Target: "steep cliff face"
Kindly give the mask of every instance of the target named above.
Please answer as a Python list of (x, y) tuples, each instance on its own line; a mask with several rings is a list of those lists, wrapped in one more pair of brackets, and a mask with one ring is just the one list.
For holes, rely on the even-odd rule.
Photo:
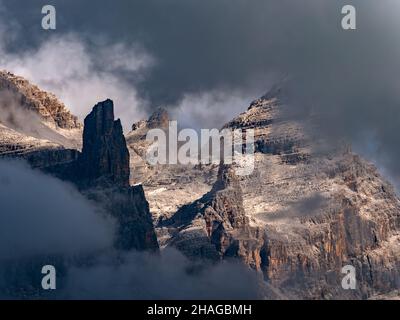
[(84, 125), (82, 154), (79, 160), (79, 164), (82, 168), (80, 169), (83, 179), (90, 181), (94, 181), (100, 178), (106, 178), (119, 185), (125, 186), (129, 186), (129, 177), (130, 173), (129, 162), (129, 154), (124, 137), (120, 120), (114, 121), (113, 101), (107, 100), (96, 105), (90, 114), (85, 118)]
[(103, 179), (101, 184), (80, 190), (87, 198), (93, 201), (102, 208), (109, 214), (117, 220), (117, 230), (114, 244), (115, 248), (126, 251), (133, 250), (144, 250), (157, 251), (159, 247), (150, 212), (148, 203), (145, 196), (142, 186), (137, 186), (127, 187), (110, 184), (106, 184)]
[(158, 250), (158, 244), (152, 221), (148, 203), (141, 185), (129, 186), (129, 174), (130, 170), (129, 155), (120, 121), (114, 119), (113, 101), (107, 100), (97, 104), (86, 118), (83, 139), (83, 148), (76, 161), (47, 168), (46, 171), (64, 180), (68, 180), (74, 183), (85, 196), (94, 201), (103, 208), (118, 221), (118, 230), (115, 242), (116, 248), (124, 250), (143, 250), (147, 249)]
[[(319, 299), (342, 298), (366, 298), (396, 290), (400, 284), (400, 202), (393, 188), (380, 176), (375, 167), (350, 151), (347, 145), (330, 149), (319, 137), (311, 137), (307, 128), (310, 124), (289, 116), (282, 89), (277, 88), (266, 95), (254, 101), (246, 111), (228, 123), (223, 127), (238, 129), (255, 129), (255, 169), (250, 176), (234, 177), (227, 168), (216, 170), (208, 166), (172, 166), (153, 169), (143, 182), (162, 246), (175, 246), (192, 258), (201, 257), (216, 260), (233, 256), (238, 257), (253, 268), (262, 272), (266, 281), (274, 288), (279, 288), (286, 297)], [(344, 276), (341, 271), (346, 264), (356, 267), (357, 290), (344, 290), (340, 284)], [(139, 139), (130, 141), (133, 149)]]
[[(129, 186), (129, 154), (119, 119), (114, 121), (113, 102), (108, 100), (98, 104), (85, 120), (83, 151), (80, 151), (82, 138), (82, 129), (73, 116), (69, 117), (69, 112), (60, 107), (51, 95), (41, 91), (24, 80), (10, 75), (0, 73), (0, 83), (6, 75), (11, 82), (1, 83), (7, 90), (0, 90), (0, 158), (23, 158), (33, 167), (66, 181), (73, 183), (86, 198), (94, 202), (100, 214), (110, 215), (116, 227), (114, 239), (114, 247), (119, 250), (143, 250), (158, 251), (158, 244), (149, 209), (142, 186)], [(62, 284), (67, 273), (67, 265), (72, 262), (63, 255), (37, 255), (26, 258), (6, 261), (1, 265), (2, 273), (7, 275), (2, 284), (1, 293), (9, 297), (32, 299), (55, 298), (51, 293), (43, 291), (40, 285), (41, 278), (40, 271), (43, 265), (48, 264), (56, 266), (57, 272), (57, 284)], [(78, 262), (91, 261), (92, 256), (87, 260), (81, 255)], [(38, 213), (34, 211), (29, 213), (34, 215)]]
[[(309, 137), (303, 127), (307, 124), (291, 120), (285, 116), (282, 100), (270, 94), (252, 103), (247, 111), (229, 123), (227, 127), (244, 128), (251, 127), (256, 129), (256, 164), (254, 172), (249, 176), (241, 178), (240, 182), (243, 192), (243, 203), (246, 214), (252, 225), (264, 229), (266, 240), (263, 248), (264, 252), (260, 252), (264, 262), (260, 268), (273, 286), (283, 288), (296, 297), (307, 298), (367, 297), (377, 292), (385, 292), (395, 289), (399, 285), (400, 257), (399, 229), (400, 217), (400, 202), (393, 189), (378, 173), (374, 167), (358, 156), (350, 152), (347, 146), (329, 150), (320, 145), (325, 142)], [(341, 268), (345, 265), (355, 266), (358, 281), (356, 290), (343, 290), (341, 286)]]
[(152, 221), (148, 203), (141, 185), (133, 186), (129, 185), (130, 166), (129, 161), (129, 154), (124, 137), (120, 120), (114, 120), (113, 102), (109, 99), (96, 105), (90, 114), (86, 117), (83, 138), (83, 148), (82, 153), (77, 162), (76, 167), (77, 173), (72, 175), (76, 178), (76, 182), (86, 196), (100, 204), (119, 221), (118, 233), (115, 245), (118, 249), (129, 250), (133, 249), (142, 250), (158, 250), (158, 244)]
[(250, 226), (249, 220), (245, 213), (243, 206), (242, 190), (238, 179), (231, 167), (227, 165), (221, 164), (218, 171), (218, 177), (211, 190), (202, 197), (191, 204), (183, 206), (170, 218), (158, 224), (163, 228), (167, 228), (172, 237), (166, 245), (176, 247), (192, 258), (204, 258), (214, 260), (231, 257), (239, 257), (257, 270), (262, 263), (260, 253), (264, 244), (263, 232), (259, 228)]
[[(274, 188), (286, 188), (285, 196), (291, 201), (269, 199), (269, 203), (275, 210), (264, 211), (268, 203), (261, 203), (250, 191), (247, 195), (247, 208), (258, 225), (264, 225), (267, 231), (268, 264), (267, 275), (275, 285), (287, 286), (301, 296), (316, 298), (340, 297), (345, 294), (352, 294), (364, 298), (378, 292), (390, 291), (398, 286), (399, 270), (399, 202), (391, 187), (379, 177), (375, 169), (357, 156), (350, 154), (344, 154), (326, 163), (320, 164), (314, 168), (314, 176), (307, 175), (308, 185), (299, 181), (302, 177), (292, 176), (291, 181), (282, 184), (278, 182)], [(351, 265), (356, 268), (358, 284), (356, 291), (346, 292), (342, 291), (340, 281), (343, 276), (340, 271), (344, 265)], [(304, 286), (295, 288), (299, 278)], [(293, 192), (294, 184), (299, 184), (299, 190)], [(267, 191), (273, 189), (265, 187)], [(301, 287), (308, 290), (301, 291)]]

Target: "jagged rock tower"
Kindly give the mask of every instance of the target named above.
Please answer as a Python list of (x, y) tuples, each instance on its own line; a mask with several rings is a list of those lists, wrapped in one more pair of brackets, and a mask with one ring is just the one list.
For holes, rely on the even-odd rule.
[(114, 114), (113, 103), (110, 99), (97, 104), (89, 115), (84, 119), (83, 145), (82, 154), (80, 158), (81, 176), (90, 181), (94, 181), (100, 178), (107, 179), (118, 185), (125, 186), (129, 186), (129, 177), (130, 173), (129, 162), (129, 153), (127, 147), (120, 120), (114, 120)]
[(141, 185), (135, 186), (129, 186), (130, 167), (129, 162), (129, 154), (124, 137), (120, 120), (114, 120), (114, 109), (112, 100), (107, 100), (97, 104), (86, 118), (83, 136), (83, 150), (72, 170), (75, 172), (71, 175), (77, 179), (74, 181), (85, 195), (98, 203), (116, 218), (119, 224), (115, 245), (117, 249), (128, 250), (134, 249), (139, 250), (158, 250), (158, 244), (152, 221), (148, 203)]

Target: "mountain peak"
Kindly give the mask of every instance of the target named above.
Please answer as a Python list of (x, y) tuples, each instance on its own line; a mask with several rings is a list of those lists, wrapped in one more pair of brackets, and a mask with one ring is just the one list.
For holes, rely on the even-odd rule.
[(148, 119), (149, 120), (142, 120), (137, 122), (132, 125), (132, 131), (135, 131), (143, 128), (148, 129), (162, 128), (166, 128), (168, 127), (169, 119), (169, 115), (166, 109), (161, 107), (159, 107), (152, 113)]
[(8, 92), (8, 103), (2, 103), (11, 105), (13, 107), (16, 103), (24, 109), (32, 111), (38, 115), (46, 122), (54, 125), (59, 128), (66, 129), (80, 129), (82, 126), (77, 117), (71, 114), (63, 103), (59, 101), (55, 95), (42, 90), (37, 87), (24, 78), (7, 71), (0, 71), (0, 92)]
[(167, 110), (161, 107), (157, 108), (149, 118), (147, 122), (148, 124), (148, 128), (164, 128), (168, 127), (169, 117)]
[(81, 163), (85, 169), (86, 179), (93, 180), (102, 177), (108, 177), (114, 182), (121, 185), (129, 186), (129, 152), (127, 148), (120, 120), (114, 120), (114, 108), (112, 100), (108, 99), (95, 105), (91, 113), (85, 119), (85, 123), (83, 135), (83, 148), (82, 152)]

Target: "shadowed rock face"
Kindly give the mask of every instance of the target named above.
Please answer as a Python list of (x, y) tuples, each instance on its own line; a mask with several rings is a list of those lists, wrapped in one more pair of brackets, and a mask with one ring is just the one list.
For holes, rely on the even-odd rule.
[(132, 186), (127, 187), (117, 186), (111, 184), (107, 185), (103, 179), (100, 184), (86, 189), (81, 189), (81, 192), (89, 199), (93, 201), (110, 214), (117, 220), (118, 224), (114, 247), (118, 249), (128, 251), (133, 249), (141, 251), (144, 250), (158, 251), (158, 243), (149, 209), (149, 205), (146, 199), (142, 186)]
[(129, 182), (129, 154), (123, 134), (120, 120), (114, 120), (113, 101), (107, 100), (97, 104), (86, 118), (83, 137), (83, 151), (75, 164), (59, 168), (55, 171), (61, 172), (65, 179), (73, 177), (72, 181), (76, 184), (83, 194), (100, 205), (118, 221), (119, 225), (115, 245), (117, 249), (128, 250), (134, 249), (139, 250), (158, 250), (158, 244), (152, 221), (148, 203), (141, 185), (130, 187)]
[(99, 178), (106, 178), (116, 184), (123, 186), (129, 186), (129, 177), (130, 173), (129, 162), (129, 154), (124, 137), (120, 120), (114, 121), (113, 103), (110, 99), (96, 105), (90, 114), (85, 118), (84, 125), (82, 154), (80, 159), (81, 173), (84, 178), (90, 181), (93, 181)]
[(149, 118), (148, 120), (142, 120), (133, 124), (132, 127), (132, 131), (133, 131), (144, 128), (148, 129), (161, 128), (166, 128), (168, 127), (169, 119), (169, 115), (167, 111), (163, 108), (157, 108), (152, 114)]
[(107, 100), (97, 104), (86, 118), (83, 136), (83, 147), (82, 151), (64, 149), (50, 150), (45, 148), (41, 150), (37, 149), (24, 157), (32, 166), (36, 167), (65, 181), (70, 181), (88, 198), (96, 203), (117, 220), (118, 226), (115, 242), (115, 247), (124, 250), (134, 249), (139, 250), (158, 250), (158, 244), (152, 221), (148, 203), (141, 185), (131, 187), (129, 183), (130, 168), (129, 159), (129, 154), (124, 137), (120, 120), (114, 120), (113, 101)]
[(130, 181), (131, 184), (143, 183), (147, 178), (153, 174), (155, 167), (150, 165), (146, 160), (146, 149), (153, 143), (146, 140), (146, 136), (149, 130), (154, 129), (162, 129), (168, 135), (169, 116), (166, 110), (162, 108), (158, 108), (147, 120), (143, 120), (136, 122), (132, 125), (132, 131), (127, 134), (126, 137), (127, 144), (129, 149), (131, 170)]

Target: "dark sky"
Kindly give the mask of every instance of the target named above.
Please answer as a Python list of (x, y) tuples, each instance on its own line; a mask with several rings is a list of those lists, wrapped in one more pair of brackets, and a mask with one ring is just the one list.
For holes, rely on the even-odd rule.
[[(109, 95), (124, 95), (125, 87), (136, 94), (123, 109), (128, 109), (135, 103), (136, 109), (149, 111), (160, 106), (176, 110), (194, 100), (181, 117), (197, 117), (202, 125), (205, 120), (220, 122), (229, 120), (240, 108), (244, 109), (249, 100), (265, 93), (273, 82), (286, 75), (290, 76), (291, 105), (305, 118), (310, 107), (318, 113), (318, 134), (323, 135), (333, 143), (346, 139), (354, 143), (357, 149), (384, 165), (396, 178), (400, 174), (399, 153), (400, 135), (396, 134), (400, 119), (399, 96), (400, 42), (398, 38), (400, 2), (396, 0), (354, 0), (350, 1), (312, 0), (129, 0), (106, 1), (57, 0), (51, 1), (57, 10), (57, 30), (48, 32), (41, 29), (41, 8), (45, 1), (2, 0), (2, 24), (8, 28), (7, 41), (3, 41), (3, 49), (17, 61), (20, 54), (43, 47), (46, 43), (72, 35), (84, 44), (86, 57), (91, 61), (90, 71), (98, 76), (92, 83), (104, 78), (104, 71), (122, 91), (112, 91)], [(114, 45), (118, 44), (128, 51), (133, 47), (136, 55), (149, 57), (152, 62), (140, 71), (127, 68), (127, 63), (115, 63), (130, 55), (125, 52), (115, 56)], [(341, 7), (346, 4), (353, 4), (357, 11), (357, 31), (344, 31), (341, 27)], [(138, 113), (128, 117), (131, 123)], [(242, 98), (230, 101), (231, 96)], [(104, 91), (102, 86), (96, 91)], [(54, 80), (45, 79), (48, 83)]]
[(45, 41), (50, 37), (71, 32), (79, 33), (85, 41), (99, 43), (121, 42), (141, 44), (158, 62), (141, 81), (129, 74), (124, 75), (132, 78), (141, 95), (150, 101), (150, 106), (175, 105), (186, 93), (195, 93), (219, 89), (246, 89), (257, 86), (261, 89), (263, 81), (272, 73), (293, 73), (298, 71), (311, 73), (328, 68), (333, 59), (340, 60), (344, 58), (341, 50), (348, 51), (349, 40), (355, 39), (354, 33), (345, 33), (340, 29), (341, 11), (341, 1), (294, 0), (207, 0), (203, 1), (191, 0), (121, 0), (113, 1), (101, 0), (97, 1), (65, 0), (51, 1), (57, 10), (57, 30), (53, 32), (44, 32), (40, 25), (40, 11), (43, 1), (2, 0), (9, 16), (17, 21), (20, 29), (17, 40), (10, 43), (10, 48), (18, 51)]

